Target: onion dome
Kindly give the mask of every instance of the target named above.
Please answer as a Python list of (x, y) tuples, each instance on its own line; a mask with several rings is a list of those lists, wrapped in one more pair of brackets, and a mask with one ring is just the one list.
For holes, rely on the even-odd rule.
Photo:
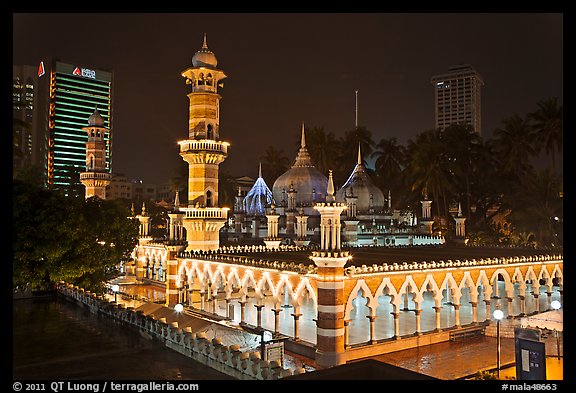
[(104, 127), (105, 125), (105, 121), (103, 117), (100, 114), (96, 108), (94, 112), (88, 119), (88, 126)]
[(291, 190), (296, 191), (296, 204), (302, 206), (310, 206), (317, 202), (324, 202), (325, 198), (328, 181), (327, 177), (320, 172), (314, 165), (309, 153), (306, 148), (305, 139), (304, 124), (302, 124), (301, 146), (294, 163), (290, 169), (276, 179), (272, 189), (274, 199), (279, 203), (287, 200), (287, 193)]
[(259, 171), (259, 175), (253, 186), (247, 194), (243, 201), (243, 209), (247, 215), (260, 216), (266, 215), (266, 206), (269, 206), (274, 203), (272, 193), (262, 177), (261, 166), (260, 163)]
[(383, 193), (373, 182), (366, 170), (361, 156), (360, 145), (358, 151), (358, 161), (354, 169), (346, 182), (336, 193), (336, 201), (346, 203), (346, 196), (353, 196), (357, 197), (356, 204), (356, 209), (359, 214), (372, 212), (378, 213), (384, 211), (385, 198)]
[(208, 49), (206, 39), (206, 34), (204, 34), (204, 39), (202, 48), (193, 55), (192, 60), (193, 67), (210, 67), (215, 68), (217, 65), (217, 61), (216, 57), (214, 53)]

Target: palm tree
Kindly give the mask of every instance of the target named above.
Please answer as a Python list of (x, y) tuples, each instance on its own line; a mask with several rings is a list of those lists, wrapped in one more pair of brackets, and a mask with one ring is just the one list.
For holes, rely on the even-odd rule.
[(406, 155), (406, 148), (398, 143), (395, 137), (381, 139), (375, 147), (375, 151), (370, 156), (375, 159), (375, 167), (376, 181), (379, 187), (383, 190), (390, 190), (394, 201), (398, 198), (398, 187), (401, 183), (401, 177), (403, 169), (405, 165)]
[(563, 141), (563, 136), (562, 115), (563, 110), (562, 106), (558, 104), (558, 99), (555, 97), (537, 103), (538, 109), (534, 112), (528, 114), (528, 118), (533, 121), (533, 128), (536, 133), (536, 138), (540, 149), (544, 149), (547, 155), (551, 156), (552, 164), (552, 171), (556, 174), (556, 153), (562, 153)]
[(535, 156), (537, 152), (536, 147), (536, 135), (526, 118), (522, 118), (517, 114), (503, 120), (503, 127), (496, 129), (494, 133), (495, 138), (494, 143), (494, 147), (497, 154), (502, 163), (503, 170), (517, 176), (521, 177), (529, 171), (532, 166), (530, 162), (531, 158)]
[(415, 141), (409, 139), (407, 150), (407, 165), (406, 169), (407, 179), (411, 187), (411, 191), (418, 191), (422, 194), (425, 189), (432, 194), (433, 198), (436, 202), (435, 205), (439, 216), (448, 218), (448, 199), (450, 195), (454, 194), (455, 186), (455, 180), (451, 163), (448, 159), (447, 148), (441, 137), (441, 130), (429, 130), (418, 135)]
[(276, 179), (285, 172), (286, 172), (289, 167), (290, 162), (288, 158), (285, 154), (283, 150), (272, 145), (269, 145), (266, 149), (263, 156), (260, 159), (262, 163), (263, 175), (264, 180), (268, 184), (273, 184)]

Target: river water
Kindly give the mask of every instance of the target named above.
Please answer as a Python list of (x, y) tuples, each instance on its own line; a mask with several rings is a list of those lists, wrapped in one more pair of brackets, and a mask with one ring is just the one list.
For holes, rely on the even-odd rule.
[(163, 346), (158, 342), (145, 339), (135, 330), (123, 328), (109, 320), (92, 314), (86, 309), (62, 299), (50, 298), (13, 300), (13, 380), (20, 380), (146, 380), (233, 380), (235, 379)]

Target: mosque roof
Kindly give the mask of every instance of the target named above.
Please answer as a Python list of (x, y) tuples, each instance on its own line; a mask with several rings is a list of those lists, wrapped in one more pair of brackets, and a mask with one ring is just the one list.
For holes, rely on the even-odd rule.
[(285, 194), (291, 189), (296, 190), (296, 203), (300, 205), (309, 205), (315, 202), (324, 202), (328, 181), (327, 177), (324, 175), (315, 167), (311, 157), (306, 147), (304, 125), (302, 124), (301, 146), (292, 167), (287, 171), (276, 179), (273, 186), (273, 195), (275, 200), (280, 202), (288, 197)]
[(262, 177), (261, 166), (260, 164), (259, 171), (259, 175), (254, 184), (243, 200), (243, 208), (247, 215), (253, 215), (264, 216), (266, 213), (266, 207), (275, 202), (274, 201), (271, 190), (270, 190)]
[(358, 160), (356, 165), (351, 174), (343, 186), (336, 193), (336, 201), (346, 203), (346, 196), (352, 195), (357, 197), (356, 204), (357, 213), (369, 212), (372, 207), (376, 213), (384, 210), (385, 200), (384, 194), (375, 184), (367, 172), (363, 162), (359, 144), (358, 149)]
[(210, 67), (215, 68), (217, 65), (217, 59), (214, 53), (208, 49), (206, 39), (206, 34), (204, 34), (204, 39), (202, 48), (193, 55), (192, 59), (192, 63), (194, 67)]

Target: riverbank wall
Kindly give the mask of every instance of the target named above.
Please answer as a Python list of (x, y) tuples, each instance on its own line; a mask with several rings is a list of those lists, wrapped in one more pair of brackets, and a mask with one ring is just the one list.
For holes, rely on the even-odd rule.
[(59, 296), (89, 309), (93, 314), (110, 319), (125, 327), (133, 329), (144, 337), (157, 341), (169, 348), (225, 374), (229, 375), (240, 380), (277, 380), (287, 376), (300, 374), (305, 372), (304, 368), (288, 369), (283, 368), (280, 361), (270, 361), (262, 359), (259, 351), (241, 351), (239, 345), (223, 345), (221, 338), (215, 337), (209, 341), (204, 332), (193, 332), (190, 327), (179, 328), (177, 322), (167, 323), (165, 318), (156, 319), (150, 315), (146, 315), (141, 311), (112, 302), (103, 297), (72, 285), (61, 282), (56, 289)]

